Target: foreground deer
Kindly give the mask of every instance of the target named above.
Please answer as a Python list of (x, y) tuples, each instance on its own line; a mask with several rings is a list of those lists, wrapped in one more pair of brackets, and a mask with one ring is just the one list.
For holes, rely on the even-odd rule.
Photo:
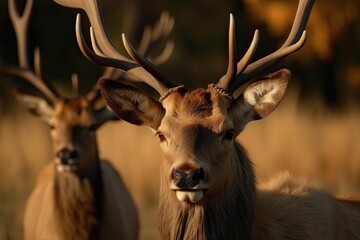
[[(277, 107), (285, 92), (291, 76), (289, 70), (283, 69), (263, 77), (261, 74), (287, 55), (296, 51), (302, 47), (305, 41), (305, 28), (314, 1), (301, 0), (288, 38), (279, 50), (250, 64), (249, 61), (255, 50), (258, 40), (258, 32), (256, 31), (249, 49), (243, 58), (237, 63), (234, 32), (234, 21), (231, 14), (229, 32), (229, 62), (227, 72), (216, 84), (210, 84), (207, 89), (190, 90), (172, 83), (138, 52), (132, 46), (123, 35), (123, 41), (127, 51), (136, 64), (129, 59), (119, 58), (117, 53), (111, 46), (104, 33), (99, 16), (99, 10), (85, 5), (67, 3), (71, 7), (81, 7), (93, 20), (92, 25), (96, 25), (92, 44), (99, 47), (93, 52), (85, 43), (81, 34), (79, 18), (77, 24), (78, 43), (84, 54), (91, 60), (97, 63), (119, 68), (140, 78), (158, 91), (161, 96), (159, 101), (154, 100), (147, 94), (137, 88), (107, 79), (99, 80), (101, 92), (107, 103), (119, 117), (133, 124), (149, 126), (156, 131), (164, 156), (160, 171), (159, 231), (162, 239), (310, 239), (360, 239), (360, 202), (336, 199), (325, 192), (293, 178), (287, 174), (283, 174), (257, 189), (253, 167), (243, 147), (235, 139), (250, 121), (264, 118)], [(247, 88), (237, 97), (233, 93), (242, 86)], [(255, 78), (255, 82), (247, 84)]]
[[(19, 17), (14, 0), (9, 0), (9, 12), (15, 30), (18, 43), (18, 50), (19, 66), (0, 64), (0, 71), (23, 78), (29, 82), (43, 94), (45, 98), (27, 94), (19, 94), (19, 98), (26, 104), (30, 111), (44, 120), (50, 125), (55, 161), (51, 163), (41, 171), (35, 188), (27, 201), (24, 220), (24, 229), (25, 239), (62, 239), (66, 240), (75, 239), (138, 239), (139, 222), (137, 210), (129, 192), (114, 167), (107, 161), (99, 159), (96, 130), (107, 121), (119, 119), (108, 108), (99, 106), (100, 94), (99, 89), (96, 85), (85, 95), (69, 99), (59, 95), (50, 84), (41, 77), (39, 51), (35, 52), (34, 60), (35, 64), (35, 72), (31, 68), (27, 54), (27, 48), (26, 31), (34, 0), (28, 0), (23, 15)], [(141, 48), (145, 55), (151, 54), (153, 47), (166, 38), (172, 27), (173, 21), (167, 14), (163, 14), (157, 25), (153, 29), (147, 28), (144, 33), (142, 40)], [(159, 64), (165, 60), (171, 51), (170, 47), (165, 47), (164, 51), (153, 60)], [(104, 76), (117, 78), (121, 77), (121, 73), (111, 68), (106, 68)]]

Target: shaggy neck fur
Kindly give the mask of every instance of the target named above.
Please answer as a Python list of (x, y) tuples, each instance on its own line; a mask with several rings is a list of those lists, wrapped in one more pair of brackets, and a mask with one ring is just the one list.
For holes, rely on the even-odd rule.
[(159, 224), (159, 231), (162, 239), (167, 239), (178, 240), (185, 239), (190, 240), (247, 239), (251, 239), (253, 234), (254, 206), (256, 196), (254, 172), (250, 161), (241, 145), (236, 143), (234, 148), (235, 154), (234, 160), (235, 170), (231, 179), (221, 192), (219, 192), (207, 198), (206, 193), (203, 201), (199, 204), (190, 204), (181, 202), (177, 200), (174, 193), (168, 188), (163, 174), (161, 181), (160, 194), (160, 200), (158, 216)]
[(98, 224), (100, 219), (102, 195), (102, 180), (99, 161), (98, 159), (92, 168), (87, 170), (93, 174), (84, 176), (79, 175), (69, 172), (56, 173), (55, 180), (55, 193), (55, 205), (58, 223), (57, 225), (62, 235), (63, 239), (98, 239)]

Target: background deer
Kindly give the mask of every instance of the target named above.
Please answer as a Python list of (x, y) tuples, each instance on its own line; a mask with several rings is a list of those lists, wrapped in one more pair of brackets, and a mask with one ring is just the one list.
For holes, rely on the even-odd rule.
[[(159, 231), (162, 239), (360, 239), (360, 204), (352, 200), (336, 199), (326, 192), (308, 184), (303, 180), (295, 179), (285, 173), (266, 184), (256, 187), (253, 166), (244, 149), (235, 139), (250, 121), (264, 118), (276, 109), (285, 93), (291, 75), (289, 70), (283, 69), (262, 77), (263, 73), (286, 56), (300, 49), (305, 41), (305, 29), (314, 1), (300, 0), (293, 26), (285, 43), (275, 52), (249, 64), (258, 42), (258, 34), (256, 30), (252, 43), (244, 56), (238, 63), (236, 55), (234, 21), (231, 14), (229, 32), (229, 60), (227, 72), (216, 84), (210, 84), (207, 89), (190, 90), (172, 83), (152, 64), (136, 51), (123, 34), (123, 42), (128, 53), (137, 64), (117, 57), (118, 53), (113, 51), (101, 28), (95, 28), (95, 36), (92, 44), (100, 47), (93, 52), (82, 39), (79, 17), (77, 23), (78, 43), (84, 54), (91, 60), (97, 63), (120, 68), (134, 75), (138, 76), (156, 90), (161, 96), (159, 101), (153, 100), (151, 96), (134, 87), (104, 78), (99, 82), (102, 94), (108, 104), (119, 117), (133, 124), (149, 126), (157, 132), (164, 157), (160, 170)], [(85, 5), (69, 4), (70, 7), (85, 8), (86, 13), (95, 20), (91, 24), (100, 26), (98, 9), (90, 9)], [(236, 92), (240, 87), (241, 93)]]
[[(54, 161), (44, 168), (39, 175), (36, 185), (27, 202), (24, 220), (25, 239), (138, 239), (139, 223), (137, 209), (128, 191), (121, 178), (113, 166), (107, 161), (99, 159), (96, 130), (106, 122), (118, 119), (113, 112), (101, 103), (101, 97), (97, 84), (85, 95), (70, 98), (62, 97), (41, 75), (39, 50), (37, 48), (34, 55), (34, 71), (31, 66), (27, 54), (27, 28), (34, 0), (28, 0), (22, 16), (16, 11), (15, 0), (9, 0), (9, 14), (17, 36), (19, 66), (0, 64), (0, 71), (25, 79), (40, 91), (44, 97), (40, 97), (32, 94), (18, 94), (19, 99), (24, 102), (30, 111), (44, 120), (51, 128), (51, 135), (54, 153)], [(164, 50), (158, 55), (153, 54), (153, 48), (165, 39), (171, 31), (173, 24), (173, 20), (167, 13), (163, 13), (158, 23), (153, 29), (149, 27), (145, 29), (139, 49), (147, 56), (152, 56), (155, 63), (160, 64), (167, 59), (172, 50), (172, 43), (168, 41)], [(115, 78), (128, 78), (123, 73), (112, 68), (106, 68), (103, 76)], [(77, 93), (77, 76), (73, 75), (73, 86)]]

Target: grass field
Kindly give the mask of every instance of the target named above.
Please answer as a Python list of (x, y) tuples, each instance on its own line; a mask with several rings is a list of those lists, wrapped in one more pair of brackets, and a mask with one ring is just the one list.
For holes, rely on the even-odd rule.
[[(353, 107), (336, 114), (325, 110), (307, 110), (300, 108), (292, 96), (288, 95), (278, 109), (267, 118), (261, 121), (250, 123), (239, 138), (253, 160), (259, 181), (264, 181), (273, 175), (285, 170), (297, 175), (304, 176), (335, 194), (343, 195), (360, 193), (360, 110)], [(21, 224), (25, 201), (33, 186), (41, 167), (52, 160), (51, 144), (47, 126), (39, 120), (23, 110), (17, 110), (13, 115), (1, 116), (0, 123), (0, 239), (22, 239), (22, 229)], [(157, 239), (156, 224), (156, 209), (158, 197), (159, 165), (161, 158), (158, 140), (150, 130), (144, 127), (136, 127), (124, 122), (109, 123), (101, 128), (98, 133), (101, 156), (111, 161), (120, 172), (134, 197), (139, 208), (141, 219), (141, 240)]]

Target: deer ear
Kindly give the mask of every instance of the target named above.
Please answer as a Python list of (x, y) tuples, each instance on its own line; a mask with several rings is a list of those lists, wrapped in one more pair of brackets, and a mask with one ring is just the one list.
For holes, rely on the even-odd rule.
[(29, 111), (33, 114), (40, 117), (47, 122), (49, 122), (49, 120), (53, 113), (53, 107), (43, 98), (33, 95), (21, 93), (17, 93), (16, 96), (18, 100), (24, 103)]
[(261, 119), (267, 116), (274, 111), (282, 99), (285, 93), (287, 86), (288, 82), (291, 78), (291, 74), (289, 70), (285, 69), (282, 69), (265, 77), (262, 79), (248, 86), (242, 95), (238, 97), (230, 107), (230, 113), (235, 125), (238, 126), (240, 131), (242, 130), (249, 121)]
[(154, 100), (149, 96), (140, 90), (134, 87), (120, 83), (120, 82), (107, 79), (100, 79), (99, 82), (101, 93), (105, 100), (107, 105), (111, 108), (118, 117), (130, 123), (137, 125), (145, 125), (157, 130), (163, 117), (165, 112), (163, 108), (160, 103)]

